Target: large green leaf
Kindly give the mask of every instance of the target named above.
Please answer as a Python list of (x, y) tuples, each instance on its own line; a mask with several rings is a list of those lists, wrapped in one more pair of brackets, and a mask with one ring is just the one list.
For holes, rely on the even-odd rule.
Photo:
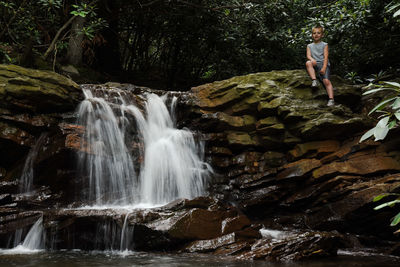
[(381, 128), (385, 128), (387, 125), (389, 121), (390, 117), (388, 116), (387, 116), (383, 118), (377, 123), (376, 127)]
[(384, 193), (379, 195), (375, 197), (374, 196), (373, 202), (375, 202), (379, 201), (385, 197), (392, 195), (396, 195), (397, 194), (389, 193)]
[(366, 95), (374, 93), (381, 91), (386, 90), (396, 91), (397, 93), (397, 90), (393, 88), (381, 87), (379, 88), (375, 88), (367, 91), (362, 94), (365, 95)]
[(400, 203), (400, 200), (398, 199), (395, 200), (381, 204), (374, 208), (374, 210), (378, 210), (383, 208), (386, 207), (391, 207), (397, 203)]
[(396, 87), (400, 89), (400, 83), (388, 81), (384, 81), (384, 83), (390, 85), (394, 87)]
[(369, 130), (361, 137), (359, 141), (360, 143), (372, 136), (374, 135), (374, 133), (375, 127)]
[(394, 128), (397, 124), (397, 120), (395, 119), (393, 120), (391, 120), (388, 124), (388, 128), (390, 129)]
[(382, 140), (384, 139), (389, 131), (388, 123), (390, 117), (388, 116), (386, 116), (379, 121), (374, 129), (374, 133), (375, 141)]
[(393, 219), (390, 225), (392, 226), (396, 226), (400, 221), (400, 213), (398, 213)]
[(389, 131), (389, 126), (388, 128), (387, 126), (383, 128), (375, 127), (374, 131), (374, 135), (375, 139), (373, 140), (376, 141), (383, 140), (385, 138)]
[(392, 105), (392, 108), (395, 109), (399, 109), (400, 107), (400, 97), (397, 97), (397, 98)]
[(377, 110), (383, 109), (388, 103), (396, 99), (398, 97), (394, 97), (389, 99), (388, 99), (384, 101), (383, 101), (374, 107), (368, 114), (369, 115), (376, 111)]
[(394, 114), (398, 121), (399, 120), (400, 122), (400, 112), (398, 112), (394, 113)]

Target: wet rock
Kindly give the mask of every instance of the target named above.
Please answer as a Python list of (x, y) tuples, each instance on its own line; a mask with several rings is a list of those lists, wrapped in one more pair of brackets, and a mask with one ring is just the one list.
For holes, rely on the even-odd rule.
[(292, 163), (290, 163), (282, 167), (284, 170), (277, 175), (277, 179), (281, 179), (279, 180), (285, 179), (301, 177), (303, 176), (312, 170), (317, 168), (321, 166), (322, 165), (320, 161), (315, 159), (303, 159)]
[(12, 201), (12, 199), (11, 194), (0, 194), (0, 205), (10, 204)]
[(231, 234), (224, 235), (220, 237), (214, 239), (208, 240), (203, 240), (195, 241), (191, 243), (187, 246), (185, 247), (184, 251), (189, 252), (207, 252), (215, 250), (220, 247), (228, 245), (235, 243), (236, 239), (235, 237), (235, 233), (229, 233)]
[(243, 229), (245, 227), (250, 225), (251, 223), (247, 216), (241, 215), (233, 218), (228, 218), (222, 221), (222, 227), (221, 231), (223, 235), (230, 233)]
[(333, 233), (323, 232), (306, 232), (302, 233), (294, 233), (281, 240), (261, 239), (251, 246), (251, 251), (243, 253), (236, 258), (241, 259), (263, 259), (275, 261), (284, 261), (282, 262), (303, 260), (320, 257), (336, 256), (337, 250), (343, 243), (343, 239), (341, 235)]
[(174, 238), (179, 239), (193, 240), (198, 239), (210, 239), (215, 238), (221, 235), (221, 225), (223, 220), (227, 217), (235, 216), (234, 214), (229, 212), (223, 211), (212, 211), (200, 209), (192, 209), (172, 225), (168, 232), (169, 235)]

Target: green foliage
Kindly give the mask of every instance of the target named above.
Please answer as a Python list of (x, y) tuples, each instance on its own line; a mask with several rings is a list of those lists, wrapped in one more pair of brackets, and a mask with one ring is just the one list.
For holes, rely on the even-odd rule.
[[(130, 77), (136, 80), (152, 80), (157, 79), (168, 88), (187, 88), (195, 84), (253, 72), (268, 71), (276, 69), (287, 69), (304, 68), (306, 45), (311, 42), (311, 28), (317, 24), (325, 26), (325, 41), (329, 42), (330, 59), (333, 73), (343, 75), (354, 83), (361, 83), (361, 77), (367, 77), (382, 70), (399, 69), (399, 62), (393, 55), (400, 54), (400, 39), (399, 6), (398, 1), (382, 0), (335, 0), (331, 1), (315, 0), (270, 0), (266, 1), (256, 0), (240, 1), (236, 0), (156, 1), (138, 1), (124, 0), (106, 1), (46, 0), (30, 1), (26, 0), (0, 1), (0, 22), (1, 42), (8, 43), (19, 53), (23, 53), (27, 43), (33, 40), (33, 51), (43, 54), (57, 33), (72, 16), (84, 18), (84, 24), (80, 31), (84, 36), (82, 47), (90, 50), (90, 57), (84, 57), (85, 63), (114, 72), (122, 70)], [(61, 42), (67, 43), (71, 32), (70, 24), (59, 37)], [(58, 49), (57, 58), (62, 59), (70, 48)], [(102, 66), (94, 65), (103, 59)], [(375, 83), (378, 78), (372, 77)]]
[(366, 92), (362, 95), (367, 95), (383, 91), (389, 92), (389, 96), (374, 107), (369, 113), (369, 115), (375, 112), (382, 113), (379, 117), (379, 122), (373, 128), (368, 131), (361, 137), (360, 142), (361, 142), (373, 136), (375, 137), (375, 141), (382, 140), (385, 138), (390, 129), (398, 126), (400, 121), (400, 84), (395, 82), (383, 82), (377, 85), (371, 84), (367, 87), (372, 88)]
[(387, 13), (392, 13), (393, 11), (393, 18), (396, 18), (400, 16), (400, 3), (397, 3), (394, 1), (390, 3), (387, 7)]
[(350, 72), (345, 75), (345, 79), (349, 80), (350, 81), (354, 84), (358, 84), (363, 83), (363, 81), (360, 76), (359, 76), (357, 72)]
[(94, 13), (95, 16), (94, 8), (94, 7), (85, 3), (81, 3), (80, 5), (72, 5), (72, 7), (76, 10), (71, 11), (70, 13), (75, 16), (79, 16), (84, 17), (89, 16), (87, 15), (92, 14)]
[(377, 72), (379, 73), (373, 74), (370, 76), (372, 77), (366, 80), (370, 82), (371, 83), (375, 83), (385, 78), (386, 74), (387, 74), (386, 71), (381, 70), (381, 71)]
[(38, 3), (49, 10), (52, 9), (58, 9), (62, 8), (62, 1), (60, 0), (39, 0)]
[[(387, 207), (393, 207), (398, 203), (400, 203), (400, 194), (394, 193), (385, 193), (375, 197), (373, 200), (375, 202), (380, 201), (380, 200), (389, 196), (397, 196), (397, 199), (391, 200), (379, 205), (374, 208), (374, 210), (378, 210)], [(390, 226), (397, 226), (400, 222), (400, 213), (397, 214), (397, 215), (392, 218)]]

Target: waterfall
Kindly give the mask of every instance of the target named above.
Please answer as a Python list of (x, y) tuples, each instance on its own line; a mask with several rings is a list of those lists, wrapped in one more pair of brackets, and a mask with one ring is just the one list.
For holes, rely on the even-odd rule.
[[(129, 206), (142, 204), (157, 205), (165, 204), (178, 198), (193, 198), (204, 193), (207, 178), (211, 170), (210, 166), (203, 161), (203, 145), (195, 141), (193, 134), (187, 129), (177, 129), (175, 123), (175, 107), (177, 102), (177, 98), (172, 98), (170, 108), (166, 106), (167, 95), (160, 97), (155, 94), (148, 94), (139, 97), (145, 101), (144, 111), (137, 107), (124, 91), (114, 88), (103, 89), (98, 87), (91, 90), (87, 88), (83, 90), (86, 98), (79, 106), (78, 124), (85, 126), (84, 138), (79, 158), (79, 164), (83, 174), (88, 178), (89, 195), (88, 200), (97, 205), (112, 205)], [(135, 153), (141, 155), (142, 161), (135, 171), (132, 153), (133, 145), (127, 140), (137, 140), (142, 142), (136, 149)]]
[(41, 216), (35, 223), (31, 228), (28, 233), (23, 242), (22, 247), (23, 247), (30, 250), (35, 250), (44, 249), (44, 243), (45, 237), (44, 239), (43, 222), (43, 217)]
[(154, 205), (167, 203), (178, 198), (193, 198), (204, 193), (205, 185), (207, 176), (211, 169), (202, 159), (203, 149), (202, 144), (197, 144), (194, 139), (193, 135), (188, 129), (177, 129), (165, 104), (165, 97), (162, 98), (154, 94), (147, 94), (146, 110), (147, 118), (145, 118), (135, 106), (128, 106), (127, 109), (134, 113), (140, 133), (144, 141), (144, 161), (141, 167), (140, 180), (140, 201), (143, 203), (150, 203)]
[(15, 234), (14, 243), (14, 248), (5, 250), (0, 250), (0, 254), (17, 254), (34, 253), (42, 251), (45, 247), (45, 233), (43, 227), (43, 216), (41, 216), (33, 225), (28, 232), (22, 244), (20, 242), (22, 233), (22, 229), (18, 229)]
[(33, 189), (33, 180), (34, 176), (33, 165), (37, 157), (39, 151), (42, 147), (46, 139), (47, 133), (42, 133), (38, 139), (35, 144), (30, 150), (26, 159), (20, 179), (20, 185), (19, 187), (20, 193), (28, 193), (32, 191)]
[(135, 226), (131, 227), (129, 225), (128, 219), (131, 212), (128, 212), (125, 217), (123, 225), (121, 232), (120, 245), (120, 251), (128, 251), (131, 246), (131, 244), (133, 240), (133, 235), (134, 227)]
[[(84, 142), (82, 142), (82, 146), (89, 144), (89, 148), (82, 147), (82, 150), (88, 149), (89, 151), (79, 153), (79, 169), (88, 177), (89, 185), (88, 201), (100, 206), (103, 205), (126, 205), (132, 203), (134, 197), (134, 193), (136, 177), (133, 162), (125, 143), (124, 131), (119, 122), (124, 121), (122, 117), (117, 117), (112, 108), (112, 103), (108, 102), (103, 97), (95, 97), (90, 90), (83, 90), (86, 98), (79, 106), (79, 115), (78, 124), (85, 126)], [(119, 100), (123, 101), (122, 97), (119, 94)]]

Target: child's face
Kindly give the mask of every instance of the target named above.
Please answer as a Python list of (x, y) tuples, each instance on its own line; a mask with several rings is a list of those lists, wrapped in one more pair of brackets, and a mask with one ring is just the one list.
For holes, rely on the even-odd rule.
[(312, 31), (312, 39), (316, 42), (322, 41), (321, 40), (322, 36), (323, 38), (323, 33), (321, 28), (313, 28)]

